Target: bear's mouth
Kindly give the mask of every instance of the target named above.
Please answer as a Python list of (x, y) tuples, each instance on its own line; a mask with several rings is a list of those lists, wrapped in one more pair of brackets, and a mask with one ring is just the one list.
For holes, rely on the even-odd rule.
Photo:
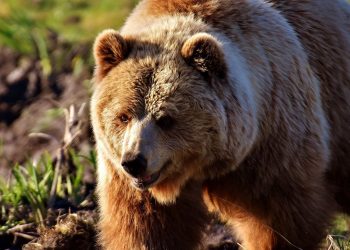
[(133, 185), (137, 188), (141, 190), (145, 190), (149, 188), (158, 181), (162, 171), (168, 167), (171, 163), (171, 160), (167, 160), (169, 161), (166, 161), (160, 170), (150, 175), (140, 177), (133, 179)]
[(144, 190), (148, 188), (158, 180), (160, 176), (160, 171), (159, 171), (155, 173), (147, 176), (141, 177), (138, 178), (133, 180), (133, 183), (135, 187), (139, 189)]

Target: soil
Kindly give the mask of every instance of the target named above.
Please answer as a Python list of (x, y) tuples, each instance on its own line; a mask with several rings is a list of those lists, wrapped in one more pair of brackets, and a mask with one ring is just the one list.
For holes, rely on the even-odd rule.
[[(57, 142), (53, 140), (46, 140), (28, 137), (31, 132), (41, 132), (46, 133), (58, 139), (62, 138), (64, 127), (64, 119), (59, 114), (58, 108), (65, 108), (72, 104), (79, 106), (83, 103), (88, 103), (90, 88), (89, 84), (83, 85), (84, 81), (88, 83), (91, 75), (91, 68), (82, 68), (81, 72), (75, 73), (71, 62), (78, 54), (84, 62), (88, 60), (86, 55), (89, 54), (89, 47), (80, 45), (76, 47), (72, 46), (67, 49), (69, 53), (58, 53), (57, 49), (53, 52), (53, 62), (60, 57), (60, 64), (69, 66), (57, 66), (52, 62), (52, 72), (48, 75), (43, 74), (40, 64), (40, 61), (36, 58), (21, 56), (7, 48), (0, 48), (0, 159), (0, 175), (7, 176), (11, 167), (16, 163), (22, 163), (28, 159), (35, 159), (45, 151), (51, 152), (57, 148)], [(85, 128), (85, 138), (81, 138), (82, 146), (86, 145), (91, 137), (89, 129)], [(84, 118), (88, 119), (87, 111)]]

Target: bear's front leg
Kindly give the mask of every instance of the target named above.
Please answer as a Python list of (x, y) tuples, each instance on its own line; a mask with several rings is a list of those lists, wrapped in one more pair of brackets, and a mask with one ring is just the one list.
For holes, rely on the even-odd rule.
[(238, 204), (234, 203), (230, 197), (224, 196), (219, 191), (217, 186), (219, 182), (213, 181), (207, 181), (203, 187), (203, 194), (204, 200), (210, 212), (220, 213), (222, 219), (228, 223), (232, 228), (236, 237), (243, 249), (254, 250), (272, 250), (275, 244), (275, 240), (273, 231), (251, 212)]
[(286, 182), (286, 180), (276, 181), (273, 186), (266, 186), (252, 175), (243, 175), (247, 178), (243, 178), (239, 169), (237, 173), (233, 173), (218, 179), (208, 181), (204, 183), (203, 190), (204, 200), (210, 212), (218, 212), (221, 216), (233, 229), (237, 237), (245, 249), (252, 250), (282, 250), (293, 249), (314, 250), (319, 249), (320, 240), (325, 239), (327, 225), (331, 218), (332, 208), (331, 198), (328, 197), (322, 178), (318, 178), (310, 179), (308, 183), (299, 184)]
[(99, 226), (100, 230), (99, 239), (103, 249), (114, 250), (140, 250), (138, 249), (162, 250), (195, 249), (200, 248), (200, 243), (202, 234), (202, 230), (207, 220), (207, 214), (202, 203), (201, 198), (199, 185), (193, 183), (185, 187), (183, 191), (174, 204), (165, 205), (157, 203), (151, 196), (148, 191), (140, 191), (131, 186), (127, 178), (121, 172), (120, 174), (108, 163), (99, 165), (99, 179), (97, 191), (99, 196), (100, 222)]

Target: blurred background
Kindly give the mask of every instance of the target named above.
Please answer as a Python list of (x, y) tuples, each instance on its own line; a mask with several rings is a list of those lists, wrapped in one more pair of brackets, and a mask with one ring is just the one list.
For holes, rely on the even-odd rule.
[(29, 157), (37, 157), (45, 150), (51, 150), (55, 147), (54, 142), (36, 138), (28, 138), (29, 134), (35, 132), (47, 133), (56, 137), (60, 137), (64, 129), (63, 109), (74, 103), (77, 107), (88, 102), (88, 98), (91, 93), (91, 81), (93, 66), (93, 61), (91, 49), (94, 38), (101, 31), (106, 28), (118, 29), (137, 2), (128, 0), (74, 0), (70, 1), (48, 0), (1, 0), (0, 5), (0, 173), (4, 174), (9, 167), (18, 162), (22, 162)]

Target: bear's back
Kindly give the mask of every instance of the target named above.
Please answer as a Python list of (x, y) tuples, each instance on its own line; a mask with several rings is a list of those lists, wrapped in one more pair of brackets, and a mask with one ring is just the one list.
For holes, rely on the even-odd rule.
[(288, 0), (273, 0), (274, 7), (280, 10), (291, 24), (296, 32), (308, 56), (308, 59), (312, 69), (317, 76), (320, 82), (322, 103), (330, 126), (330, 144), (331, 154), (330, 169), (328, 176), (335, 187), (339, 187), (339, 190), (347, 190), (347, 192), (336, 191), (337, 195), (337, 200), (347, 212), (350, 212), (350, 176), (350, 132), (349, 128), (350, 122), (350, 5), (342, 0), (312, 0), (308, 1)]

